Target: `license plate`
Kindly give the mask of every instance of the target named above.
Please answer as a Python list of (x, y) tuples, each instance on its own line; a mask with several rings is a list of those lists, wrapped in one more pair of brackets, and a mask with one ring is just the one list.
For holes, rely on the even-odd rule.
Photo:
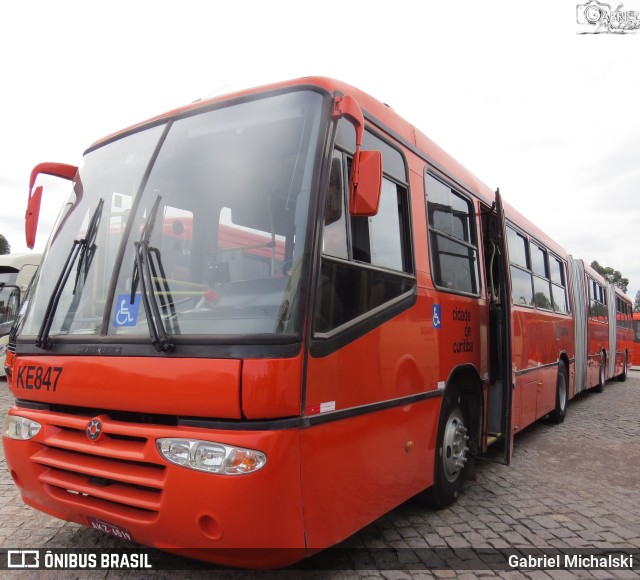
[(123, 528), (114, 524), (95, 518), (88, 517), (87, 519), (91, 527), (118, 538), (129, 541), (134, 541), (130, 532)]

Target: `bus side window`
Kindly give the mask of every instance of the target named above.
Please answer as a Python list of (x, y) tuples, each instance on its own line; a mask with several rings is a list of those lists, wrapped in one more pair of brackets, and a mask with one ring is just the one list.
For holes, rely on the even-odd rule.
[(379, 209), (375, 216), (367, 217), (351, 217), (353, 260), (368, 263), (372, 265), (405, 272), (408, 268), (404, 261), (402, 235), (402, 221), (403, 205), (397, 185), (388, 179), (383, 179)]
[(345, 219), (346, 212), (345, 201), (343, 194), (344, 186), (344, 174), (342, 162), (342, 154), (336, 151), (333, 155), (330, 172), (330, 176), (324, 215), (323, 246), (322, 250), (324, 254), (348, 260), (347, 234)]
[(593, 320), (598, 320), (598, 305), (596, 285), (595, 281), (589, 278), (589, 317)]
[(378, 215), (370, 217), (348, 217), (347, 201), (349, 165), (346, 154), (336, 150), (333, 155), (325, 204), (322, 244), (322, 260), (314, 326), (315, 333), (325, 333), (337, 328), (403, 294), (412, 288), (414, 282), (393, 272), (412, 273), (412, 261), (410, 257), (408, 195), (407, 189), (384, 175)]
[(551, 274), (553, 308), (555, 312), (563, 314), (569, 314), (569, 308), (567, 298), (564, 263), (560, 260), (554, 257), (550, 257), (549, 259)]
[(533, 283), (529, 256), (529, 243), (527, 239), (510, 227), (507, 227), (507, 239), (510, 264), (510, 270), (512, 290), (512, 302), (517, 305), (534, 306), (534, 295), (532, 287)]
[(599, 320), (604, 323), (608, 323), (607, 294), (605, 288), (599, 285), (599, 294), (600, 298), (599, 300), (600, 304), (599, 309)]
[(552, 306), (550, 289), (550, 285), (547, 262), (547, 251), (539, 247), (535, 244), (531, 244), (532, 271), (534, 275), (534, 287), (536, 307), (547, 310), (552, 310)]
[(479, 293), (478, 255), (476, 238), (473, 223), (473, 207), (472, 202), (429, 174), (425, 174), (425, 180), (432, 273), (436, 287), (456, 292), (475, 294)]

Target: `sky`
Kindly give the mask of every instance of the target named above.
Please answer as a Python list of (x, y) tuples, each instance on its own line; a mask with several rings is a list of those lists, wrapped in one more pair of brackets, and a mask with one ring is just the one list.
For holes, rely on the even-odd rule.
[[(81, 165), (83, 151), (97, 139), (160, 113), (201, 98), (286, 79), (320, 74), (346, 81), (388, 104), (491, 187), (498, 187), (506, 200), (575, 256), (620, 270), (630, 281), (628, 293), (633, 298), (640, 287), (640, 34), (577, 34), (577, 1), (514, 1), (346, 0), (341, 3), (284, 0), (227, 2), (190, 0), (32, 1), (0, 4), (0, 104), (3, 115), (0, 127), (0, 231), (8, 240), (14, 253), (25, 251), (24, 222), (30, 170), (44, 160)], [(35, 250), (42, 250), (66, 193), (66, 185), (46, 176), (39, 181), (45, 189)], [(640, 0), (628, 0), (623, 9), (640, 11)]]

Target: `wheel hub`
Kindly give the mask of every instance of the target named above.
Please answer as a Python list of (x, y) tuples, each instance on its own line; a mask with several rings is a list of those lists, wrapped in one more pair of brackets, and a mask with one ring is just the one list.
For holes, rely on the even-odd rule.
[(468, 444), (469, 438), (460, 409), (455, 409), (449, 416), (445, 430), (443, 441), (443, 465), (445, 475), (448, 481), (452, 482), (456, 480), (467, 461), (467, 453), (469, 449)]

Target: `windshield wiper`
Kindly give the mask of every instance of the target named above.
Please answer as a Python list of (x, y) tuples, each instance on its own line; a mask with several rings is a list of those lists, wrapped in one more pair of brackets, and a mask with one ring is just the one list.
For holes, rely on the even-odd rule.
[(104, 199), (100, 198), (96, 209), (89, 224), (83, 243), (79, 258), (76, 275), (73, 294), (76, 294), (81, 272), (83, 274), (81, 291), (86, 279), (94, 256), (97, 248), (95, 241), (99, 227), (104, 203)]
[(66, 261), (54, 287), (52, 294), (48, 303), (36, 342), (37, 348), (51, 349), (52, 345), (49, 334), (60, 299), (76, 260), (80, 257), (73, 292), (74, 298), (65, 319), (62, 330), (68, 330), (77, 308), (81, 292), (77, 292), (80, 273), (84, 264), (85, 275), (82, 283), (83, 287), (96, 248), (95, 241), (100, 221), (104, 200), (101, 198), (90, 220), (88, 228), (84, 238), (74, 241)]
[(68, 333), (75, 317), (85, 283), (87, 279), (90, 267), (97, 249), (95, 242), (100, 224), (104, 203), (104, 199), (101, 197), (95, 211), (90, 221), (84, 238), (81, 242), (75, 281), (72, 294), (73, 298), (61, 327), (61, 333)]
[[(153, 346), (159, 351), (170, 352), (175, 350), (175, 346), (171, 341), (171, 336), (164, 327), (160, 310), (154, 292), (154, 277), (161, 297), (163, 292), (155, 275), (156, 271), (151, 258), (151, 252), (157, 253), (157, 258), (165, 283), (167, 298), (171, 303), (172, 316), (176, 314), (168, 290), (168, 286), (160, 260), (158, 250), (149, 246), (149, 242), (154, 226), (161, 199), (158, 195), (144, 225), (140, 241), (134, 242), (135, 248), (135, 259), (131, 285), (130, 304), (134, 303), (138, 284), (140, 282), (142, 298), (146, 314), (146, 318)], [(162, 307), (166, 310), (165, 301), (162, 297)]]
[[(172, 334), (180, 334), (179, 324), (176, 316), (175, 303), (173, 299), (161, 258), (160, 249), (153, 247), (148, 247), (147, 256), (151, 271), (153, 281), (160, 300), (162, 311), (167, 317), (167, 321), (170, 325), (170, 330)], [(152, 258), (155, 257), (155, 264)]]

